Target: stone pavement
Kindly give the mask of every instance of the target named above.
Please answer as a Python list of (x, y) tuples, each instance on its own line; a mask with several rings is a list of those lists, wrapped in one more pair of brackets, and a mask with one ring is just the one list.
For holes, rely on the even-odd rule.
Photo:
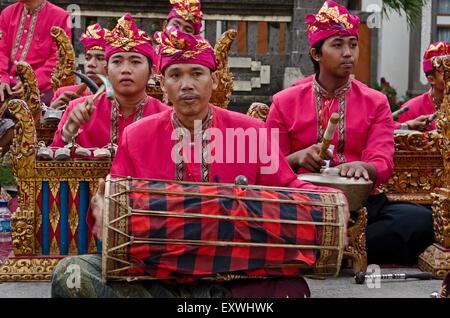
[[(356, 285), (353, 276), (348, 273), (344, 272), (337, 278), (329, 278), (325, 280), (319, 280), (307, 279), (313, 297), (316, 298), (429, 298), (431, 293), (440, 289), (442, 280), (436, 280), (420, 281), (412, 279), (404, 281), (392, 281), (382, 282), (379, 289), (371, 289), (364, 285)], [(46, 282), (40, 283), (0, 283), (0, 298), (45, 298), (50, 297), (50, 283)], [(416, 273), (420, 270), (408, 268), (410, 269), (382, 269), (382, 273)]]
[[(342, 271), (339, 277), (335, 278), (329, 278), (325, 280), (319, 280), (307, 279), (308, 285), (310, 286), (312, 297), (317, 298), (430, 298), (431, 293), (439, 291), (442, 285), (442, 280), (422, 280), (411, 279), (399, 281), (381, 281), (379, 288), (369, 288), (366, 284), (362, 285), (355, 284), (354, 276), (347, 272)], [(420, 272), (420, 270), (415, 268), (385, 268), (381, 269), (381, 274), (392, 273), (406, 273), (411, 274)]]

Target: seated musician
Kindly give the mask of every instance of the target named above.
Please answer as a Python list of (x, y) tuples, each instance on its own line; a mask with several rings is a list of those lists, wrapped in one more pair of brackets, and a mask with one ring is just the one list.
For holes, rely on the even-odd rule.
[[(85, 32), (80, 36), (80, 41), (84, 46), (85, 59), (84, 68), (84, 74), (93, 81), (100, 87), (103, 84), (96, 74), (106, 75), (106, 71), (105, 48), (106, 44), (105, 37), (105, 30), (97, 22), (96, 24), (88, 26)], [(91, 95), (89, 88), (85, 89), (79, 96), (77, 92), (82, 84), (67, 86), (59, 88), (54, 94), (50, 107), (55, 108), (67, 105), (70, 101), (78, 98), (82, 96), (86, 96)]]
[(51, 146), (62, 147), (73, 140), (79, 145), (86, 148), (103, 147), (111, 143), (118, 144), (124, 128), (135, 121), (152, 114), (158, 113), (169, 108), (158, 100), (147, 95), (145, 90), (151, 73), (152, 64), (155, 60), (155, 54), (151, 44), (151, 37), (146, 33), (138, 29), (136, 23), (130, 15), (126, 13), (118, 22), (116, 27), (105, 36), (107, 42), (105, 56), (107, 63), (107, 73), (114, 91), (114, 101), (109, 100), (104, 92), (94, 104), (92, 97), (84, 97), (71, 101), (60, 122)]
[(22, 85), (17, 79), (16, 68), (15, 64), (19, 61), (26, 61), (32, 68), (36, 74), (39, 90), (42, 95), (41, 99), (45, 104), (49, 105), (53, 92), (51, 85), (51, 74), (56, 65), (57, 57), (57, 46), (51, 35), (51, 28), (54, 26), (60, 26), (70, 38), (72, 35), (71, 26), (69, 15), (65, 10), (57, 6), (46, 0), (21, 0), (14, 3), (3, 9), (0, 15), (0, 101), (3, 102), (6, 94), (10, 95)]
[(163, 29), (167, 27), (174, 26), (179, 28), (179, 30), (185, 33), (196, 35), (199, 35), (202, 27), (203, 12), (201, 10), (201, 5), (200, 0), (170, 0), (170, 2), (173, 6), (165, 22)]
[[(168, 34), (161, 32), (156, 34), (161, 60), (162, 86), (174, 104), (173, 109), (148, 117), (126, 128), (111, 170), (112, 174), (142, 178), (204, 182), (234, 183), (235, 177), (241, 175), (246, 176), (249, 184), (296, 187), (307, 189), (320, 189), (336, 193), (336, 190), (318, 187), (298, 180), (276, 146), (271, 153), (271, 157), (278, 166), (272, 171), (263, 171), (271, 165), (265, 164), (256, 149), (257, 158), (254, 163), (248, 159), (249, 150), (235, 147), (236, 136), (225, 134), (226, 130), (234, 128), (252, 130), (258, 135), (265, 131), (264, 124), (248, 116), (219, 108), (209, 104), (210, 97), (218, 82), (215, 72), (216, 66), (214, 51), (208, 42), (200, 36), (194, 36), (183, 33), (174, 28), (170, 28)], [(309, 296), (309, 291), (305, 281), (301, 278), (277, 278), (262, 280), (239, 281), (225, 284), (208, 284), (194, 283), (186, 285), (171, 285), (166, 283), (130, 284), (102, 284), (99, 272), (101, 257), (96, 255), (68, 258), (59, 263), (53, 274), (52, 285), (52, 297), (124, 297), (128, 295), (147, 297), (238, 297), (246, 296), (259, 297), (302, 297)], [(210, 139), (206, 137), (209, 128), (222, 132), (223, 140), (214, 139), (215, 145), (232, 145), (232, 160), (224, 162), (203, 155), (210, 145)], [(91, 207), (95, 221), (93, 231), (100, 239), (103, 225), (104, 181), (100, 181), (98, 193), (91, 202)], [(78, 291), (68, 289), (65, 283), (67, 279), (66, 268), (72, 264), (80, 265), (82, 286), (89, 286)], [(202, 153), (200, 160), (189, 160), (188, 155), (181, 155), (178, 161), (172, 158), (173, 150), (183, 146), (186, 142), (191, 143), (186, 146)], [(238, 153), (244, 155), (245, 160), (237, 161)], [(223, 158), (230, 153), (226, 147)]]
[(423, 62), (423, 70), (428, 81), (431, 86), (430, 90), (425, 93), (410, 100), (403, 105), (402, 108), (409, 107), (409, 110), (399, 116), (398, 123), (396, 123), (396, 129), (428, 131), (437, 129), (435, 121), (430, 121), (428, 118), (438, 111), (443, 100), (445, 87), (444, 79), (442, 72), (434, 69), (432, 63), (432, 58), (450, 54), (450, 44), (443, 42), (435, 42), (430, 45), (424, 55)]
[[(359, 18), (348, 13), (346, 8), (332, 1), (327, 1), (316, 15), (306, 16), (311, 55), (316, 73), (314, 80), (287, 89), (275, 95), (267, 120), (267, 127), (280, 128), (280, 148), (294, 171), (299, 173), (310, 172), (320, 172), (325, 163), (319, 155), (321, 142), (330, 117), (334, 113), (339, 113), (339, 122), (332, 142), (334, 153), (328, 152), (326, 159), (331, 160), (331, 165), (340, 170), (340, 176), (370, 179), (374, 182), (374, 191), (378, 185), (388, 181), (393, 172), (394, 165), (393, 158), (394, 153), (393, 120), (386, 96), (351, 78), (359, 57), (358, 36)], [(368, 223), (366, 236), (368, 259), (369, 263), (398, 263), (413, 264), (417, 262), (419, 255), (434, 242), (434, 237), (431, 211), (421, 206), (409, 203), (389, 202), (384, 194), (370, 196), (367, 203), (368, 213)]]

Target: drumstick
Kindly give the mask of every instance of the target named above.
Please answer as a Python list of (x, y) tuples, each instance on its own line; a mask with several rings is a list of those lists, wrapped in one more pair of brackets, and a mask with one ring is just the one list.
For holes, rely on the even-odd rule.
[(330, 118), (329, 121), (328, 125), (323, 138), (322, 145), (319, 155), (322, 159), (326, 159), (326, 153), (333, 138), (339, 119), (339, 114), (335, 113), (333, 113)]
[(438, 113), (436, 111), (435, 113), (429, 116), (426, 121), (426, 124), (428, 124), (435, 120), (437, 117)]
[(95, 82), (85, 75), (81, 73), (77, 72), (74, 72), (75, 75), (80, 78), (81, 81), (87, 85), (92, 93), (93, 94), (94, 94), (98, 91), (99, 87), (98, 86)]
[(432, 274), (427, 272), (414, 274), (401, 273), (399, 274), (384, 274), (372, 275), (368, 275), (364, 272), (360, 272), (356, 274), (355, 278), (355, 282), (358, 284), (363, 284), (367, 280), (405, 280), (410, 278), (414, 278), (422, 280), (428, 280), (433, 278)]
[(110, 100), (114, 100), (115, 96), (114, 90), (112, 85), (110, 81), (109, 81), (107, 77), (100, 74), (97, 74), (97, 75), (102, 82), (105, 89), (106, 95), (106, 97)]
[(75, 93), (79, 96), (87, 89), (87, 85), (84, 83), (83, 82)]
[(410, 110), (409, 107), (404, 107), (398, 110), (393, 113), (392, 112), (393, 120), (397, 121), (396, 120), (400, 117), (399, 116), (402, 114)]
[(94, 103), (100, 96), (100, 95), (106, 91), (106, 89), (104, 85), (102, 85), (92, 98)]

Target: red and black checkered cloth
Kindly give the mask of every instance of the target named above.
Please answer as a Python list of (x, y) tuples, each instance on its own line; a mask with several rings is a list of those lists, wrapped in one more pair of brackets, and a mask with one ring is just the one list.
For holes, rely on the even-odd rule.
[[(211, 215), (219, 215), (284, 220), (323, 222), (325, 214), (337, 216), (337, 212), (321, 206), (314, 206), (313, 203), (323, 203), (324, 196), (333, 197), (328, 193), (275, 191), (266, 189), (242, 188), (231, 186), (219, 186), (141, 181), (133, 180), (131, 189), (149, 189), (166, 192), (161, 194), (132, 192), (129, 196), (131, 209), (161, 212), (161, 216), (132, 216), (128, 233), (136, 239), (143, 238), (181, 240), (192, 242), (206, 241), (223, 242), (243, 242), (294, 245), (321, 245), (324, 227), (313, 225), (286, 224), (241, 220), (224, 220), (205, 217)], [(135, 244), (129, 248), (129, 260), (141, 265), (131, 272), (134, 275), (146, 274), (159, 279), (191, 280), (231, 273), (254, 277), (281, 276), (298, 276), (304, 269), (311, 268), (319, 254), (319, 250), (293, 248), (246, 246), (219, 246), (165, 243), (160, 244)], [(201, 218), (184, 218), (168, 216), (166, 212), (176, 212), (202, 214)], [(338, 230), (336, 226), (332, 230), (333, 244), (337, 246)], [(282, 200), (308, 202), (305, 204), (280, 203)], [(279, 268), (283, 265), (291, 264), (299, 266)], [(201, 197), (190, 194), (212, 195), (210, 197)], [(166, 194), (174, 191), (178, 194)], [(258, 200), (246, 200), (251, 197)], [(278, 200), (273, 203), (268, 200)]]

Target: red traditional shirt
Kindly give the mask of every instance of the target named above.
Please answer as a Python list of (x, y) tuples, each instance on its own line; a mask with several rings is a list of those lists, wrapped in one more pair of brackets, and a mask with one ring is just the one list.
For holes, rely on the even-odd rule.
[(51, 27), (58, 26), (65, 30), (69, 37), (72, 37), (69, 17), (68, 13), (64, 10), (46, 1), (32, 12), (27, 12), (22, 2), (18, 2), (7, 7), (0, 13), (0, 82), (7, 83), (11, 85), (15, 84), (16, 69), (15, 63), (21, 61), (25, 61), (30, 64), (36, 74), (39, 88), (41, 93), (51, 89), (51, 74), (56, 65), (57, 57), (57, 47), (55, 42), (51, 35)]

